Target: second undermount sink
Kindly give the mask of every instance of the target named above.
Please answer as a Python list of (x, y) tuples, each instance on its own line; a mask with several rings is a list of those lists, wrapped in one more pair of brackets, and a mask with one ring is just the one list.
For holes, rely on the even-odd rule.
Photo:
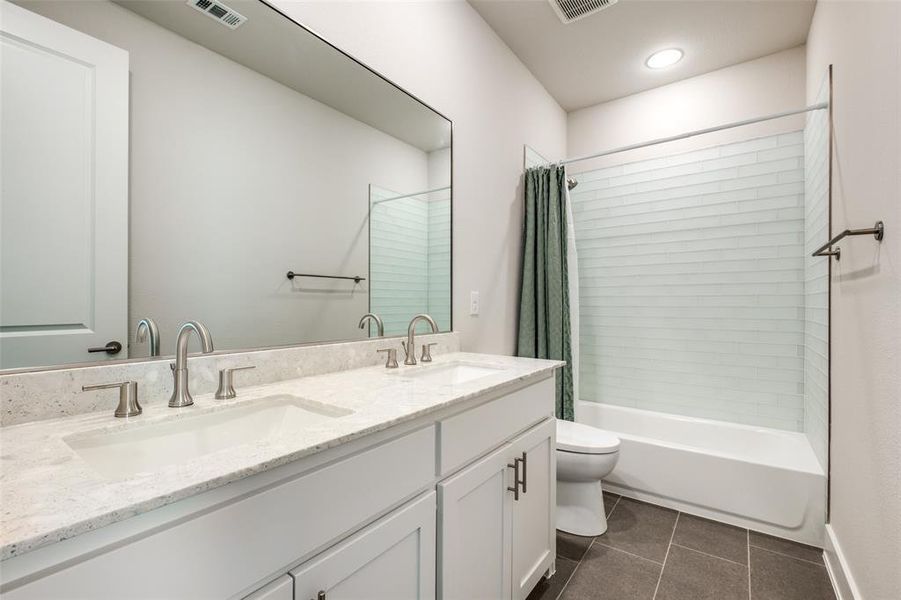
[(182, 463), (201, 456), (243, 445), (278, 437), (301, 436), (306, 427), (323, 423), (351, 414), (351, 410), (323, 404), (292, 395), (283, 394), (264, 398), (253, 402), (176, 419), (113, 431), (99, 431), (69, 436), (63, 440), (97, 472), (108, 478), (119, 478), (156, 470), (169, 465)]
[(411, 379), (421, 382), (436, 385), (458, 385), (502, 372), (504, 369), (500, 367), (468, 362), (457, 362), (427, 366), (414, 367), (398, 372), (399, 377)]

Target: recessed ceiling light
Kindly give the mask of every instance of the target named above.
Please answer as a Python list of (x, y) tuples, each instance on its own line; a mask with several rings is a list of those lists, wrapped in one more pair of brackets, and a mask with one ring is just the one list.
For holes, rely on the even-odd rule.
[(674, 65), (682, 59), (684, 54), (682, 50), (675, 48), (670, 48), (653, 53), (645, 62), (646, 66), (651, 69), (662, 69)]

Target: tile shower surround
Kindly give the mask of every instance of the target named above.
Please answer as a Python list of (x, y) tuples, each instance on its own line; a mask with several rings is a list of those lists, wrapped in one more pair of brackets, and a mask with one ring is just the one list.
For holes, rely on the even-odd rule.
[(796, 131), (579, 173), (572, 195), (580, 273), (581, 399), (802, 432), (805, 425), (805, 326), (811, 327), (805, 304), (815, 299), (816, 290), (805, 290), (805, 132)]

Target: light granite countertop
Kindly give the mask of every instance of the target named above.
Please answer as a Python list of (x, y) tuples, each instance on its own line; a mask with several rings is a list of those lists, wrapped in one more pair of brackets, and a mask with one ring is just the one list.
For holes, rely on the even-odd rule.
[[(235, 400), (215, 400), (211, 394), (195, 396), (195, 406), (175, 410), (161, 403), (145, 406), (143, 415), (127, 420), (113, 418), (112, 410), (0, 428), (0, 560), (4, 560), (148, 511), (423, 416), (488, 392), (498, 391), (522, 381), (547, 375), (564, 362), (466, 353), (455, 353), (435, 358), (432, 364), (388, 370), (381, 366), (355, 369), (242, 388)], [(354, 412), (305, 426), (290, 436), (273, 435), (259, 441), (233, 447), (123, 478), (105, 477), (93, 469), (67, 442), (99, 431), (120, 432), (191, 417), (236, 406), (250, 406), (254, 401), (280, 394), (295, 395), (308, 401)], [(455, 362), (495, 367), (497, 372), (461, 383), (432, 384), (404, 374), (419, 373)]]

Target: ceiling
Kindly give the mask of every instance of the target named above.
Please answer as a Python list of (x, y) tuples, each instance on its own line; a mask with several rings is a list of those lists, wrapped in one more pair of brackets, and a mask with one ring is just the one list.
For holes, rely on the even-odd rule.
[[(565, 110), (570, 111), (632, 94), (756, 58), (805, 43), (816, 0), (622, 0), (610, 7), (576, 22), (563, 25), (546, 0), (468, 0), (471, 4)], [(681, 62), (667, 69), (652, 72), (643, 63), (652, 52), (675, 46), (686, 53)]]

